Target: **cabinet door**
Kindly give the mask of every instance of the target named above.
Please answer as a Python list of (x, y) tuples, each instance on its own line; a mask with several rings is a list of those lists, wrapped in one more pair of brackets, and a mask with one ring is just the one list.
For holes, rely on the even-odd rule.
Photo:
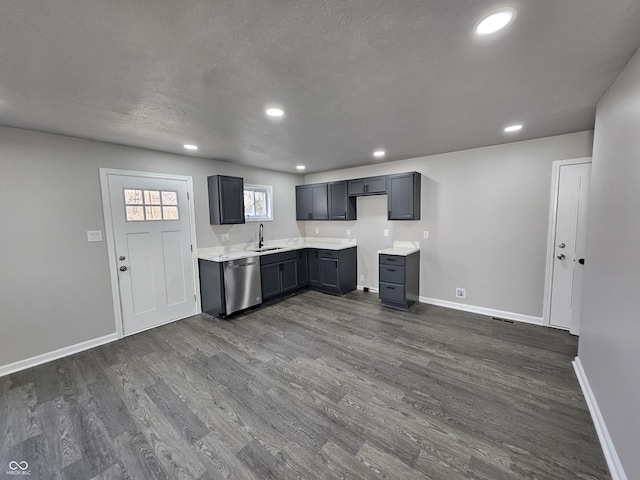
[(308, 265), (309, 285), (320, 286), (319, 256), (317, 249), (308, 249)]
[(309, 185), (301, 185), (296, 187), (296, 220), (307, 220), (311, 219), (311, 190)]
[(261, 266), (261, 279), (262, 295), (263, 301), (281, 294), (282, 289), (280, 282), (280, 263), (270, 264)]
[(245, 223), (244, 212), (244, 185), (243, 178), (237, 177), (222, 176), (218, 176), (220, 201), (220, 215), (222, 224), (238, 224)]
[(420, 173), (408, 173), (388, 176), (388, 220), (420, 220)]
[(337, 259), (324, 258), (320, 258), (320, 264), (321, 286), (325, 288), (340, 290), (338, 263)]
[(346, 180), (339, 182), (333, 182), (328, 184), (329, 220), (356, 220), (356, 197), (348, 197), (348, 189)]
[(348, 189), (348, 195), (353, 196), (361, 195), (365, 193), (365, 189), (366, 185), (365, 179), (356, 179), (347, 181)]
[(387, 176), (380, 176), (378, 177), (372, 177), (367, 179), (366, 192), (368, 194), (383, 194), (387, 192)]
[(297, 279), (298, 287), (302, 287), (307, 286), (309, 282), (308, 267), (308, 253), (307, 249), (298, 251), (297, 262)]
[(311, 185), (311, 218), (314, 220), (328, 220), (328, 214), (327, 189), (327, 184), (318, 184), (314, 185)]
[(297, 259), (292, 259), (294, 260), (289, 260), (280, 264), (280, 272), (281, 292), (284, 293), (296, 289), (298, 284), (297, 271)]

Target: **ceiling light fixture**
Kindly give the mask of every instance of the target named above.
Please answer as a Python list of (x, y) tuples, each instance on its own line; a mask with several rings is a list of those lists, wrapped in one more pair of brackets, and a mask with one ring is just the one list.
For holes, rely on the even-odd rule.
[(304, 170), (307, 168), (303, 165), (297, 165), (296, 168), (298, 170)]
[(523, 127), (523, 125), (521, 124), (514, 124), (504, 128), (504, 132), (507, 133), (512, 133), (520, 131)]
[(515, 20), (516, 15), (516, 11), (510, 8), (506, 8), (495, 11), (481, 19), (476, 25), (474, 30), (477, 35), (482, 36), (489, 35), (503, 29)]
[(377, 150), (373, 152), (373, 156), (377, 158), (381, 158), (385, 156), (386, 154), (387, 153), (383, 150)]
[(188, 150), (194, 151), (198, 150), (198, 146), (193, 144), (184, 144), (183, 147)]
[(270, 107), (265, 110), (266, 115), (270, 117), (277, 118), (284, 116), (284, 110), (280, 108), (276, 107)]

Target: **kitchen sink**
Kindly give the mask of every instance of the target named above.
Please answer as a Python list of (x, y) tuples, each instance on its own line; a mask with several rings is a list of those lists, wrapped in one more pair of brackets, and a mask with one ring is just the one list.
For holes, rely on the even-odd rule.
[(261, 247), (263, 248), (254, 249), (250, 251), (257, 252), (263, 252), (281, 250), (286, 248), (288, 247)]

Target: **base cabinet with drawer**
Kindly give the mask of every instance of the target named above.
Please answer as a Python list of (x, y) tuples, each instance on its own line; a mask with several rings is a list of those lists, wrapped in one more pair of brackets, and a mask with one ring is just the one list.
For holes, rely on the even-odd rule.
[(309, 288), (329, 293), (342, 295), (348, 293), (356, 288), (357, 275), (357, 247), (340, 250), (308, 249), (308, 256)]
[(407, 310), (418, 301), (419, 293), (420, 252), (416, 251), (408, 255), (401, 255), (379, 254), (379, 297), (382, 305), (392, 308), (403, 310)]

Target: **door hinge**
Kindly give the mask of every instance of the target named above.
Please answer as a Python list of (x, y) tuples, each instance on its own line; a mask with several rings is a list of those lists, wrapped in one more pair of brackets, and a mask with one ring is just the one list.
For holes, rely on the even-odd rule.
[(191, 252), (193, 252), (193, 246), (191, 243), (190, 248)]
[(197, 298), (195, 294), (194, 295), (194, 303), (197, 302)]
[(190, 197), (189, 192), (187, 192), (187, 198), (189, 201)]

